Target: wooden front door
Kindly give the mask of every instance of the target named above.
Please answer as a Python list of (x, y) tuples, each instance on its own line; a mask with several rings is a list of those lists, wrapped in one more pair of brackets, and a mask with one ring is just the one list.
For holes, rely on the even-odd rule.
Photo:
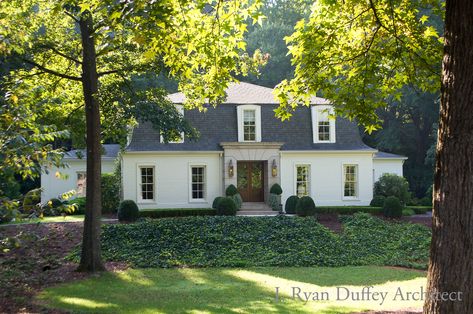
[(264, 202), (264, 171), (263, 162), (259, 161), (237, 161), (237, 185), (238, 189), (243, 201), (248, 202)]

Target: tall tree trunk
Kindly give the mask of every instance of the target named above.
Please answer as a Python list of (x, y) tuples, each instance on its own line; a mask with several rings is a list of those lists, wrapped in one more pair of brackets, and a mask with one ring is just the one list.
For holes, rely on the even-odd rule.
[[(473, 0), (446, 0), (445, 41), (442, 76), (441, 103), (434, 186), (433, 234), (428, 279), (428, 290), (430, 294), (425, 302), (424, 313), (473, 313), (473, 151)], [(458, 299), (442, 301), (441, 294), (430, 298), (434, 292), (457, 292), (456, 296), (451, 294), (449, 299)]]
[(80, 264), (78, 270), (92, 272), (105, 270), (101, 258), (100, 232), (101, 228), (101, 168), (100, 117), (99, 104), (96, 98), (98, 90), (98, 78), (96, 64), (96, 54), (94, 41), (92, 36), (93, 32), (93, 22), (91, 14), (87, 11), (82, 14), (79, 22), (81, 33), (81, 39), (83, 52), (82, 75), (82, 83), (85, 102), (86, 118), (87, 172), (86, 199), (86, 208), (84, 224), (82, 250)]

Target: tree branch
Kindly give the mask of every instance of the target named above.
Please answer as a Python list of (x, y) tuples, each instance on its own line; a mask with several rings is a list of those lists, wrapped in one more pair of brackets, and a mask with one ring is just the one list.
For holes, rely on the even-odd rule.
[(82, 64), (82, 62), (77, 59), (62, 52), (57, 49), (51, 45), (45, 44), (41, 44), (37, 47), (51, 50), (51, 51), (60, 56), (76, 63)]
[(64, 13), (70, 17), (77, 23), (79, 23), (79, 19), (77, 18), (67, 11), (64, 11)]
[(80, 77), (72, 76), (49, 69), (39, 64), (34, 61), (25, 58), (21, 58), (21, 60), (27, 63), (36, 67), (46, 73), (50, 74), (66, 79), (77, 81), (81, 81), (83, 79)]

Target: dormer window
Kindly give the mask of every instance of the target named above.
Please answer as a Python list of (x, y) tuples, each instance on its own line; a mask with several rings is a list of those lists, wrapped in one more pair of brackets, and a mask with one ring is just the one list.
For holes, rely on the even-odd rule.
[(335, 119), (330, 116), (333, 114), (333, 107), (325, 105), (321, 105), (317, 106), (312, 106), (311, 111), (312, 115), (313, 131), (313, 143), (335, 143), (336, 139), (335, 130)]
[(238, 142), (261, 142), (261, 110), (260, 106), (254, 105), (242, 105), (237, 107), (238, 133)]

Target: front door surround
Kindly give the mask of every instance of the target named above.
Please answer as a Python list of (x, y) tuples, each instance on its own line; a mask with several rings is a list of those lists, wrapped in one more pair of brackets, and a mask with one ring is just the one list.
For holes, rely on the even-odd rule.
[(238, 161), (237, 168), (237, 187), (240, 194), (244, 202), (264, 202), (264, 161)]

